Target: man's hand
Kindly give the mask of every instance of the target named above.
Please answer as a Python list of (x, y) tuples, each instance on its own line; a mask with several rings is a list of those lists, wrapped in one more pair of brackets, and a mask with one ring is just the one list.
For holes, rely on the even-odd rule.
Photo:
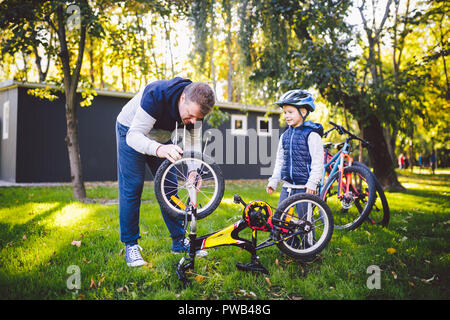
[(268, 186), (266, 187), (266, 191), (270, 196), (274, 191), (274, 189), (272, 187)]
[[(201, 176), (196, 173), (198, 172), (194, 171), (191, 171), (188, 176), (188, 177), (187, 181), (195, 185), (196, 179), (197, 178), (196, 189), (198, 191), (199, 191), (202, 185), (202, 180)], [(197, 177), (198, 176), (198, 179)]]
[(306, 188), (306, 193), (314, 195), (316, 195), (316, 191), (311, 189)]
[(156, 153), (157, 157), (161, 158), (165, 158), (169, 160), (173, 163), (178, 160), (182, 158), (183, 150), (178, 146), (173, 144), (170, 144), (166, 145), (161, 145), (157, 148)]

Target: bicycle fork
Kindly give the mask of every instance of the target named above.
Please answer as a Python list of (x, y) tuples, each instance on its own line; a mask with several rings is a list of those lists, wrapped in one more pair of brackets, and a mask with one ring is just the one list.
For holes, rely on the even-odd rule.
[(197, 237), (197, 201), (196, 182), (192, 183), (188, 182), (186, 186), (188, 191), (191, 202), (188, 206), (186, 210), (186, 214), (191, 216), (191, 219), (189, 235), (189, 241), (190, 245), (189, 252), (189, 257), (187, 261), (186, 261), (185, 257), (182, 257), (177, 266), (176, 272), (179, 279), (183, 282), (184, 286), (186, 286), (188, 282), (185, 273), (188, 269), (193, 270), (195, 265), (196, 246), (194, 246), (195, 241)]

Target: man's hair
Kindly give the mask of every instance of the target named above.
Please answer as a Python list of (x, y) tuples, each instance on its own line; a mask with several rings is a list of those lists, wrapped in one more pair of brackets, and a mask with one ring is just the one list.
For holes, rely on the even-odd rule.
[(215, 95), (212, 89), (208, 84), (201, 82), (193, 82), (184, 88), (184, 92), (186, 100), (197, 103), (199, 104), (201, 113), (206, 116), (212, 109), (215, 103)]

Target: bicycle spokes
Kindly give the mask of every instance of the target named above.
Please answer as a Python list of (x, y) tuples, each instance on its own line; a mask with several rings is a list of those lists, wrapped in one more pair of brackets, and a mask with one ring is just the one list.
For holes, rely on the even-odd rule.
[(311, 203), (304, 201), (300, 201), (295, 203), (294, 203), (282, 213), (279, 220), (277, 220), (280, 231), (279, 235), (279, 239), (285, 242), (288, 247), (295, 251), (308, 251), (309, 248), (313, 248), (324, 232), (325, 223), (320, 208)]
[[(185, 160), (183, 159), (170, 165), (162, 182), (163, 196), (173, 208), (183, 212), (189, 204), (193, 204), (198, 208), (200, 213), (202, 208), (206, 207), (214, 198), (217, 192), (218, 186), (217, 178), (205, 162), (198, 159), (193, 159)], [(196, 194), (196, 203), (192, 203), (189, 191), (189, 187), (194, 187)]]
[(338, 229), (346, 229), (351, 228), (368, 206), (369, 188), (369, 184), (366, 178), (358, 171), (348, 170), (342, 177), (342, 179), (335, 179), (335, 181), (331, 181), (324, 194), (326, 198), (327, 203), (330, 207), (334, 215), (335, 227)]

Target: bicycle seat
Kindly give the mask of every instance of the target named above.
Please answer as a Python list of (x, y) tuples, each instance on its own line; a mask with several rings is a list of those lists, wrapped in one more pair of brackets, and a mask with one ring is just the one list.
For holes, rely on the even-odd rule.
[(341, 143), (335, 143), (334, 146), (335, 148), (340, 149), (344, 144), (344, 142), (339, 142)]

